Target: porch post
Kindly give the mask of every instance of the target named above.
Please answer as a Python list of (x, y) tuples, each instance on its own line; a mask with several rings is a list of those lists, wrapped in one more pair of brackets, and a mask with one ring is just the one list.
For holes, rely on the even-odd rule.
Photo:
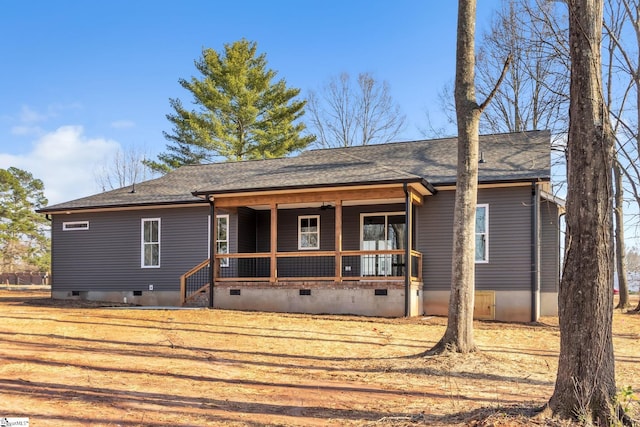
[(215, 258), (217, 246), (217, 221), (215, 211), (214, 197), (208, 194), (207, 198), (210, 205), (210, 215), (209, 258), (209, 308), (214, 308), (214, 285), (217, 271), (216, 270), (216, 258)]
[(277, 209), (278, 205), (274, 202), (275, 203), (271, 203), (271, 218), (270, 241), (270, 282), (274, 284), (277, 280), (277, 235), (278, 231), (277, 222)]
[(342, 249), (342, 200), (336, 200), (335, 203), (335, 280), (342, 283), (342, 257), (341, 253)]

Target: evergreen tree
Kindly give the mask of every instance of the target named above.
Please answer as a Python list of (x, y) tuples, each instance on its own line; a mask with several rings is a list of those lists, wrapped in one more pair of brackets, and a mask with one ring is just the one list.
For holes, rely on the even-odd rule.
[(196, 110), (187, 110), (179, 99), (171, 99), (170, 104), (175, 112), (166, 116), (173, 126), (172, 133), (163, 133), (170, 142), (167, 146), (167, 152), (160, 154), (157, 161), (145, 162), (155, 171), (166, 172), (182, 165), (212, 161), (216, 156), (231, 160), (257, 159), (281, 157), (304, 148), (316, 138), (310, 135), (302, 135), (306, 126), (299, 120), (304, 113), (305, 101), (295, 100), (301, 90), (287, 87), (283, 79), (273, 82), (277, 72), (267, 68), (266, 54), (257, 55), (257, 44), (244, 40), (225, 45), (223, 55), (209, 48), (203, 50), (201, 59), (194, 63), (202, 77), (179, 80), (180, 85), (192, 93)]
[(44, 195), (44, 186), (41, 180), (34, 178), (29, 172), (13, 167), (0, 170), (0, 271), (14, 271), (18, 269), (29, 269), (33, 268), (49, 270), (49, 250), (48, 223), (44, 216), (38, 214), (34, 211), (47, 205), (47, 200)]

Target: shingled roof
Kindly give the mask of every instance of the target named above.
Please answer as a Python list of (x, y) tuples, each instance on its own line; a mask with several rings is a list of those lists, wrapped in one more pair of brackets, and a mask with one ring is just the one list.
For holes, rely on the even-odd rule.
[[(204, 202), (193, 194), (215, 194), (331, 186), (346, 186), (366, 184), (421, 182), (428, 187), (435, 186), (454, 185), (456, 180), (457, 138), (437, 139), (331, 149), (309, 150), (296, 157), (276, 159), (218, 163), (204, 165), (184, 166), (161, 177), (126, 187), (50, 206), (39, 211), (44, 213), (49, 212), (99, 208), (190, 203)], [(507, 182), (550, 179), (550, 133), (546, 130), (529, 132), (480, 136), (480, 148), (484, 161), (479, 166), (479, 179), (480, 183)]]

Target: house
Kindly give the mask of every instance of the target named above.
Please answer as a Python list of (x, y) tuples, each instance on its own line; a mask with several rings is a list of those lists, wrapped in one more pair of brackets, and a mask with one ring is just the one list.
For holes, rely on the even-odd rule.
[[(215, 308), (284, 312), (337, 313), (376, 316), (446, 315), (450, 283), (454, 197), (456, 182), (456, 138), (439, 139), (308, 151), (298, 157), (184, 166), (160, 178), (40, 209), (52, 221), (52, 297), (126, 302), (147, 305), (211, 304)], [(476, 317), (510, 321), (533, 321), (541, 315), (556, 315), (559, 274), (559, 222), (563, 203), (550, 194), (550, 133), (544, 130), (519, 133), (481, 136), (476, 237)], [(208, 267), (210, 254), (215, 260), (213, 270)]]

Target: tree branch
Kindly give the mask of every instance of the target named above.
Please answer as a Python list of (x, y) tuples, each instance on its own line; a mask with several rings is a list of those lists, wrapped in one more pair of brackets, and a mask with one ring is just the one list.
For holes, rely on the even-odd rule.
[(512, 55), (510, 54), (506, 59), (500, 76), (496, 84), (483, 103), (479, 107), (479, 112), (483, 112), (497, 92), (502, 82), (505, 78), (510, 65), (512, 61)]

